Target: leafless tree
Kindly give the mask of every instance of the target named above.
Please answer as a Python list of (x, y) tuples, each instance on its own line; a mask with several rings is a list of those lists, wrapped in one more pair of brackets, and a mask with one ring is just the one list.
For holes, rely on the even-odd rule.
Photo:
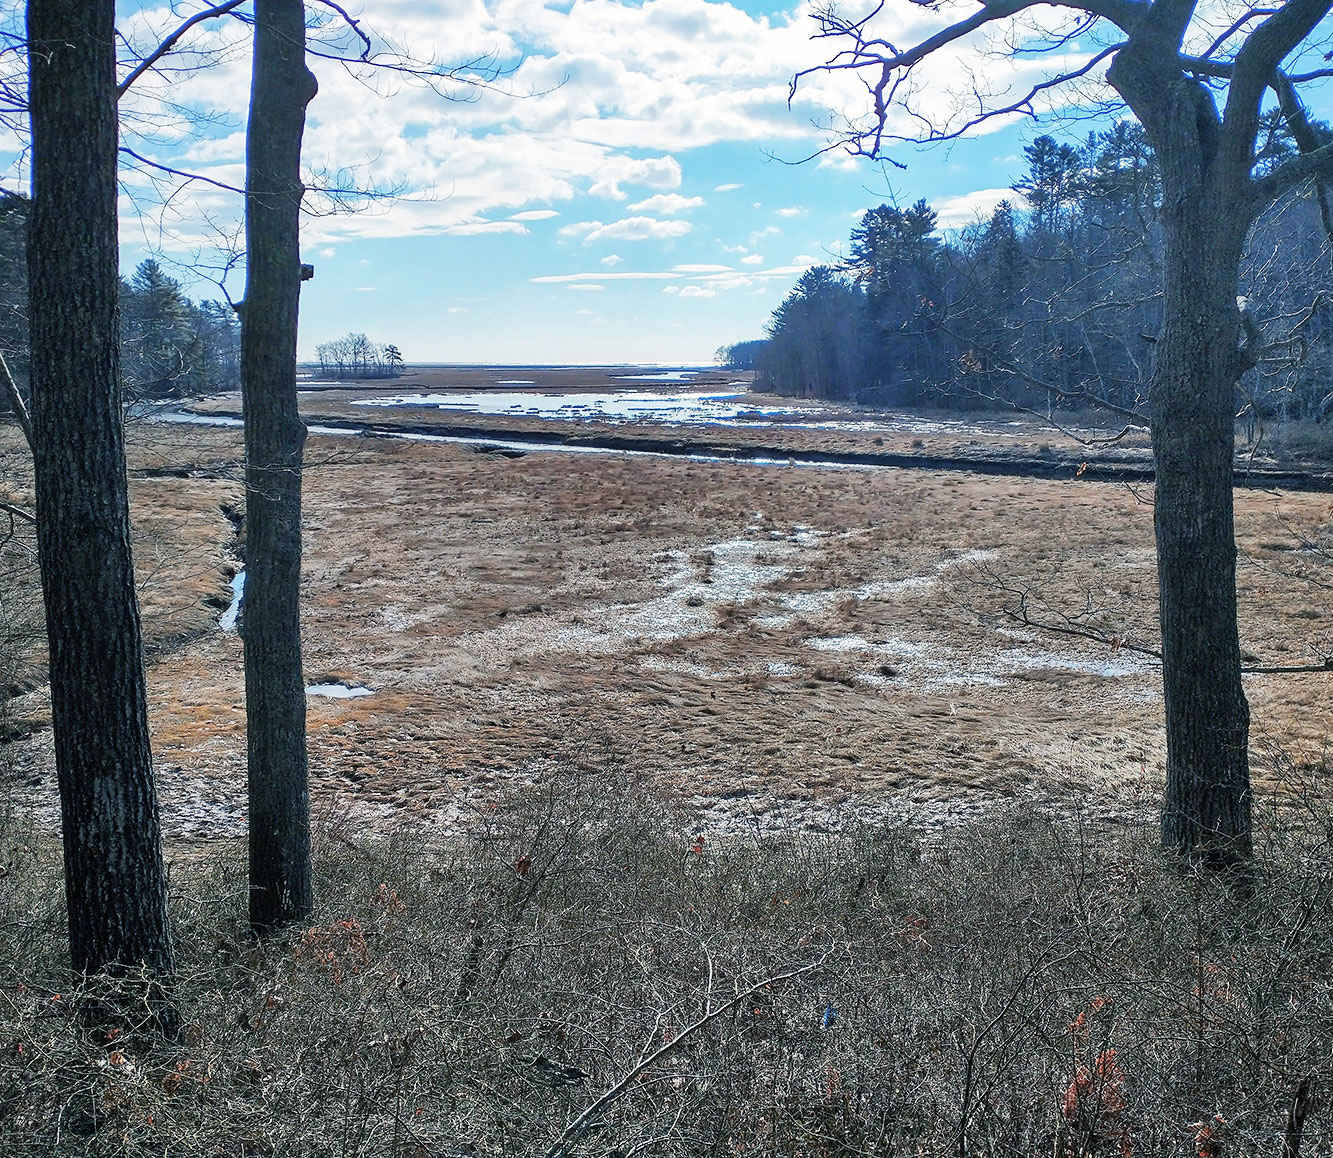
[[(1248, 755), (1249, 707), (1242, 688), (1236, 607), (1233, 511), (1234, 399), (1239, 380), (1263, 355), (1264, 335), (1238, 302), (1239, 271), (1250, 227), (1264, 209), (1305, 182), (1317, 183), (1326, 228), (1330, 222), (1322, 184), (1333, 171), (1333, 145), (1320, 145), (1299, 95), (1304, 87), (1333, 75), (1322, 57), (1329, 0), (1298, 0), (1221, 12), (1192, 0), (992, 0), (979, 4), (917, 5), (913, 11), (938, 17), (929, 33), (904, 48), (892, 42), (883, 2), (865, 16), (850, 18), (829, 7), (818, 14), (819, 35), (834, 47), (828, 61), (795, 77), (793, 89), (814, 73), (853, 74), (863, 80), (870, 107), (837, 124), (835, 147), (869, 157), (886, 157), (896, 142), (953, 140), (993, 118), (1035, 112), (1058, 90), (1076, 89), (1100, 71), (1142, 124), (1159, 159), (1162, 185), (1163, 325), (1155, 344), (1149, 411), (1157, 472), (1155, 518), (1168, 754), (1162, 833), (1165, 847), (1222, 866), (1251, 856), (1251, 791)], [(922, 81), (923, 64), (986, 42), (981, 48), (997, 61), (1050, 59), (1050, 71), (1015, 92), (987, 86), (979, 77), (953, 104)], [(1262, 109), (1270, 93), (1300, 153), (1272, 167), (1256, 168)]]

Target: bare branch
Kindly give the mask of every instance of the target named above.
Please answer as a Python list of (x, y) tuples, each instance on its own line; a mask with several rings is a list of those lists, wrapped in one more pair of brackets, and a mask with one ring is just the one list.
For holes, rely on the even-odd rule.
[(0, 502), (0, 511), (2, 511), (12, 518), (17, 518), (27, 522), (35, 526), (37, 522), (36, 516), (22, 508), (18, 507), (6, 502)]
[(1278, 199), (1285, 192), (1307, 180), (1333, 177), (1333, 144), (1322, 146), (1310, 153), (1304, 153), (1284, 163), (1268, 175), (1255, 180), (1251, 186), (1251, 198), (1256, 207), (1269, 204)]
[(707, 1025), (750, 997), (771, 986), (801, 976), (822, 966), (827, 958), (827, 953), (814, 961), (793, 970), (765, 978), (744, 991), (737, 992), (731, 999), (719, 1006), (706, 1009), (704, 1015), (681, 1031), (677, 1036), (647, 1056), (642, 1058), (613, 1085), (575, 1118), (546, 1152), (545, 1158), (564, 1158), (573, 1153), (599, 1113), (616, 1100), (645, 1072)]
[(33, 429), (28, 411), (1, 351), (0, 353), (0, 390), (13, 413), (31, 452), (34, 447)]
[(202, 175), (181, 170), (146, 157), (125, 145), (120, 145), (120, 152), (131, 157), (143, 165), (158, 171), (181, 179), (187, 183), (197, 181), (244, 197), (244, 190)]
[(1227, 29), (1216, 37), (1210, 45), (1200, 56), (1205, 59), (1210, 58), (1234, 35), (1247, 24), (1253, 20), (1275, 14), (1276, 9), (1268, 8), (1254, 7), (1237, 17)]
[(135, 67), (117, 87), (116, 94), (118, 99), (131, 87), (133, 83), (173, 49), (185, 33), (198, 24), (224, 15), (239, 7), (246, 0), (227, 0), (195, 14), (180, 25)]

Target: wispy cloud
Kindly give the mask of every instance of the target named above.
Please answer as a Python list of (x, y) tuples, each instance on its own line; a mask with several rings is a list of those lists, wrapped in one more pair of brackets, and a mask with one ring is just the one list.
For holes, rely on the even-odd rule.
[(503, 221), (491, 221), (484, 220), (463, 222), (445, 226), (443, 231), (449, 234), (462, 236), (484, 234), (526, 234), (530, 232), (528, 228), (515, 220)]

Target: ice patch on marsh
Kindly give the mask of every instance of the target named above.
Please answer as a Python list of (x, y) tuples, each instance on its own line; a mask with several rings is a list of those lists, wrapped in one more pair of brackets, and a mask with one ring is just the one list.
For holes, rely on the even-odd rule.
[(708, 634), (717, 628), (724, 608), (742, 606), (771, 595), (770, 586), (788, 576), (800, 555), (819, 539), (820, 533), (808, 528), (800, 528), (776, 540), (744, 537), (713, 543), (691, 550), (679, 549), (664, 553), (656, 562), (664, 570), (659, 581), (663, 592), (640, 602), (615, 604), (586, 611), (571, 622), (535, 615), (486, 632), (475, 632), (458, 640), (461, 648), (484, 662), (501, 663), (518, 656), (563, 651), (602, 655), (617, 653), (636, 643), (659, 644)]
[(229, 633), (236, 630), (243, 601), (246, 575), (245, 571), (240, 571), (231, 579), (232, 600), (219, 619), (218, 625), (221, 630)]
[(351, 686), (340, 683), (326, 683), (306, 686), (305, 691), (307, 695), (338, 699), (347, 699), (373, 695), (373, 690), (363, 686)]
[[(355, 399), (353, 405), (378, 408), (421, 407), (475, 414), (516, 416), (569, 421), (584, 419), (615, 422), (651, 421), (693, 424), (728, 422), (759, 411), (734, 391), (670, 393), (644, 390), (553, 393), (534, 391), (493, 391), (405, 394), (397, 396)], [(793, 408), (769, 407), (762, 410), (764, 414), (799, 413)]]
[(831, 652), (854, 652), (863, 651), (885, 656), (910, 657), (923, 655), (928, 649), (928, 645), (896, 638), (880, 640), (872, 642), (859, 635), (837, 637), (818, 637), (805, 640), (806, 646), (819, 650)]

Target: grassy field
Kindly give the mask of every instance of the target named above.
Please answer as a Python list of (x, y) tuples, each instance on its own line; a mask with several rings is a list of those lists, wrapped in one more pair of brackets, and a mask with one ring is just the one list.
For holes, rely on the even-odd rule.
[[(853, 821), (892, 817), (935, 826), (977, 815), (1005, 800), (1084, 805), (1107, 817), (1137, 818), (1155, 807), (1163, 766), (1159, 679), (1151, 657), (1155, 603), (1150, 494), (1115, 486), (913, 470), (845, 470), (711, 463), (643, 456), (531, 453), (513, 459), (458, 445), (312, 436), (306, 482), (305, 646), (308, 683), (342, 681), (374, 689), (358, 700), (309, 699), (315, 806), (366, 823), (450, 830), (467, 809), (551, 767), (607, 768), (628, 761), (692, 810), (700, 830), (720, 835), (759, 828), (833, 830)], [(137, 549), (148, 643), (154, 732), (168, 835), (183, 843), (242, 833), (244, 788), (240, 640), (215, 628), (240, 559), (234, 517), (243, 508), (235, 431), (138, 425), (130, 434)], [(1328, 496), (1238, 491), (1242, 642), (1258, 666), (1318, 665), (1333, 649), (1325, 544), (1331, 515)], [(1325, 759), (1328, 674), (1248, 676), (1257, 782), (1271, 788), (1274, 760), (1314, 768)], [(7, 747), (17, 793), (49, 820), (55, 814), (47, 742), (42, 735)], [(46, 714), (40, 689), (10, 704), (11, 714), (40, 724)], [(1018, 622), (1020, 608), (1041, 624), (1090, 630), (1115, 643), (1100, 643)], [(1004, 425), (977, 434), (993, 443), (1034, 437)]]

